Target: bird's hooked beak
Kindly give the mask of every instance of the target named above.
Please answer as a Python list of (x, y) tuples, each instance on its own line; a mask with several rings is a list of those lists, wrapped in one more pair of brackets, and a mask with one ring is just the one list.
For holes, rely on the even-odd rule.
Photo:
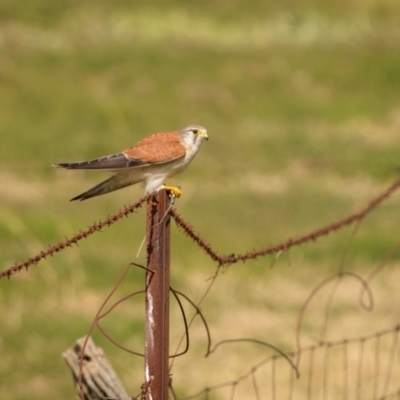
[(198, 136), (199, 137), (201, 137), (207, 140), (207, 142), (209, 138), (207, 132), (207, 130), (205, 129), (203, 129), (199, 131)]

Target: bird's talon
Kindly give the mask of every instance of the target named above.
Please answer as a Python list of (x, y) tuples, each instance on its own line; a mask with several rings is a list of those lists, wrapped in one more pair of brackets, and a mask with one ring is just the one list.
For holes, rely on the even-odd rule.
[(163, 188), (168, 192), (168, 196), (171, 198), (178, 198), (182, 196), (183, 192), (178, 187), (166, 186), (164, 184)]

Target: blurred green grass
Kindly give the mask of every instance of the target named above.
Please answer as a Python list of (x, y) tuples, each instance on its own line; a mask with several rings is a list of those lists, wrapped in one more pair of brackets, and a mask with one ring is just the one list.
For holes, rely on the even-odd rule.
[[(67, 203), (70, 198), (104, 178), (103, 174), (75, 173), (51, 169), (51, 163), (95, 157), (121, 150), (149, 133), (178, 128), (194, 122), (207, 126), (210, 138), (188, 171), (173, 180), (182, 186), (185, 194), (176, 206), (198, 231), (222, 253), (241, 252), (287, 240), (345, 216), (363, 206), (397, 177), (400, 121), (400, 8), (395, 1), (343, 1), (249, 2), (245, 0), (188, 2), (107, 1), (37, 0), (25, 3), (5, 0), (0, 3), (0, 160), (1, 168), (0, 245), (2, 269), (28, 257), (142, 196), (142, 188), (132, 188), (82, 203)], [(143, 211), (80, 244), (1, 284), (0, 384), (5, 399), (65, 399), (73, 397), (72, 383), (59, 354), (88, 328), (90, 320), (121, 269), (134, 258), (145, 232)], [(218, 293), (211, 294), (204, 307), (221, 338), (229, 332), (229, 316), (236, 310), (263, 303), (262, 310), (282, 314), (281, 326), (289, 333), (273, 337), (276, 327), (269, 333), (282, 347), (293, 349), (293, 323), (302, 301), (315, 284), (340, 266), (351, 232), (351, 228), (310, 245), (295, 249), (278, 259), (273, 269), (270, 258), (231, 267), (220, 279)], [(398, 196), (392, 198), (364, 222), (348, 251), (345, 267), (367, 273), (381, 262), (397, 240)], [(215, 267), (193, 244), (173, 230), (172, 285), (200, 297)], [(140, 299), (122, 307), (107, 325), (121, 340), (140, 348), (142, 305)], [(136, 392), (142, 381), (141, 362), (119, 353), (96, 334), (132, 393)], [(381, 322), (399, 323), (389, 304), (373, 318), (369, 330)], [(137, 291), (143, 280), (142, 273), (133, 270), (129, 275)], [(288, 304), (281, 303), (278, 296), (299, 281), (296, 291), (286, 293)], [(249, 287), (258, 294), (269, 291), (271, 298), (252, 297)], [(384, 288), (392, 278), (388, 271), (377, 290)], [(134, 289), (127, 282), (122, 290), (125, 294)], [(399, 264), (396, 255), (391, 265)]]

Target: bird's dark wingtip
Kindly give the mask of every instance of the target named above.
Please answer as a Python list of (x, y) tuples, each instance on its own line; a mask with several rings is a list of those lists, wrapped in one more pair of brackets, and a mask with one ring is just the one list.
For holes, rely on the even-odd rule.
[(67, 163), (55, 163), (51, 165), (53, 166), (51, 167), (60, 168), (64, 168), (68, 169), (69, 168), (69, 164)]
[(82, 195), (79, 195), (71, 199), (70, 198), (70, 202), (79, 200), (80, 201), (86, 200), (88, 198), (86, 197), (81, 194)]

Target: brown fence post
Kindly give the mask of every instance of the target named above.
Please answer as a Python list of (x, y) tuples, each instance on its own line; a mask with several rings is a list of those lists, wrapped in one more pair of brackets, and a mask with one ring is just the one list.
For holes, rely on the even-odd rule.
[(145, 306), (146, 310), (145, 331), (145, 358), (146, 400), (168, 400), (169, 376), (169, 311), (170, 249), (170, 216), (166, 214), (169, 204), (169, 197), (164, 189), (157, 194), (151, 197), (147, 202), (147, 217), (146, 232), (147, 254), (147, 267), (151, 272), (146, 272), (146, 297)]

